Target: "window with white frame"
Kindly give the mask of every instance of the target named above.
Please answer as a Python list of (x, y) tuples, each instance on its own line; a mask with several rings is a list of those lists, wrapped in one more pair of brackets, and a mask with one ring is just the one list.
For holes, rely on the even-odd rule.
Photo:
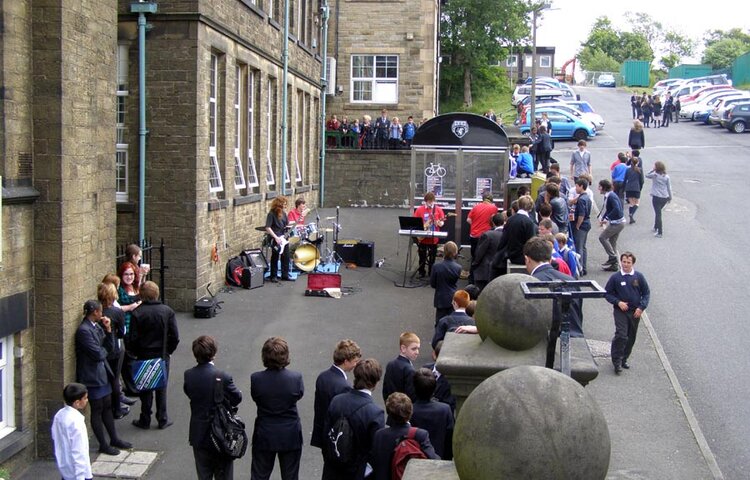
[(285, 113), (286, 117), (286, 136), (287, 140), (286, 149), (286, 161), (284, 161), (283, 170), (283, 176), (285, 185), (290, 185), (291, 183), (289, 168), (290, 168), (289, 163), (294, 161), (294, 155), (290, 153), (294, 144), (294, 139), (295, 129), (291, 123), (293, 108), (293, 101), (289, 93), (290, 88), (287, 85), (287, 98), (291, 100), (288, 102), (287, 109)]
[(506, 60), (506, 64), (505, 62), (506, 67), (517, 67), (518, 65), (518, 55), (514, 54), (510, 55)]
[(398, 103), (398, 55), (351, 55), (351, 75), (350, 96), (353, 103)]
[(242, 74), (242, 67), (238, 64), (235, 69), (235, 88), (234, 111), (235, 128), (234, 163), (234, 179), (235, 189), (239, 190), (246, 187), (241, 151), (242, 149), (242, 132), (243, 128), (241, 102), (243, 89)]
[(299, 7), (298, 10), (298, 38), (305, 44), (309, 44), (308, 35), (309, 28), (308, 21), (308, 0), (298, 0)]
[(116, 202), (128, 202), (128, 146), (126, 135), (126, 125), (125, 127), (128, 92), (128, 45), (118, 45), (117, 52), (117, 79), (116, 102), (116, 166), (115, 170)]
[(256, 107), (256, 80), (257, 76), (255, 71), (248, 68), (246, 80), (246, 113), (247, 117), (246, 140), (246, 149), (247, 153), (246, 157), (247, 167), (247, 184), (248, 188), (259, 187), (259, 181), (257, 173), (254, 151), (254, 147), (255, 129), (257, 124), (255, 115), (258, 110)]
[(0, 339), (0, 438), (4, 437), (15, 430), (14, 413), (14, 402), (13, 379), (14, 375), (13, 366), (13, 336), (11, 335)]
[(551, 56), (549, 55), (543, 55), (539, 56), (539, 66), (543, 68), (550, 68), (551, 66)]
[(218, 55), (212, 53), (210, 60), (210, 79), (208, 108), (209, 112), (209, 159), (210, 163), (209, 180), (209, 192), (219, 192), (223, 191), (223, 186), (220, 168), (217, 153), (218, 127), (217, 123), (218, 111), (218, 96), (219, 92), (218, 85)]
[(275, 185), (275, 166), (273, 160), (273, 155), (275, 146), (276, 130), (276, 79), (269, 78), (267, 89), (267, 106), (266, 117), (267, 131), (266, 154), (266, 183), (269, 187)]
[(524, 58), (524, 66), (526, 66), (531, 67), (533, 63), (533, 56), (529, 54), (526, 54)]
[(303, 91), (298, 90), (297, 101), (297, 121), (295, 149), (295, 155), (296, 181), (299, 185), (303, 183), (303, 177), (302, 172), (304, 167), (300, 168), (304, 162), (306, 149), (306, 119), (305, 96)]

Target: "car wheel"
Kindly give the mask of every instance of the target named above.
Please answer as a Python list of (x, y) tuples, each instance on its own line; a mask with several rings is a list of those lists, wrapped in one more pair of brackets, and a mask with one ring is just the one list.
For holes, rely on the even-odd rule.
[(588, 133), (583, 129), (579, 129), (575, 131), (573, 136), (575, 140), (586, 140), (588, 137)]
[(746, 130), (746, 125), (744, 121), (736, 121), (732, 126), (732, 131), (735, 133), (742, 133)]

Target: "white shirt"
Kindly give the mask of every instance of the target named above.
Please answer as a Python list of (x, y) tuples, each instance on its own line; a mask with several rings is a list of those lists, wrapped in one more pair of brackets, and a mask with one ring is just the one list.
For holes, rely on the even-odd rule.
[(348, 380), (348, 377), (345, 371), (336, 365), (334, 364), (333, 366), (341, 372), (344, 377), (344, 378)]
[(73, 407), (67, 405), (55, 414), (51, 430), (52, 437), (58, 469), (64, 480), (83, 480), (93, 478), (89, 453), (88, 433), (86, 428), (84, 415)]

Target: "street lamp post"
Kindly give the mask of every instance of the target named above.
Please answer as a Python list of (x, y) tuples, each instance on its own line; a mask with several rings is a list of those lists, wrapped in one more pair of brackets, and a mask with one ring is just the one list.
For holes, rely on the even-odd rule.
[(533, 127), (535, 121), (536, 89), (537, 54), (537, 39), (536, 35), (537, 25), (537, 19), (540, 12), (551, 7), (550, 3), (541, 2), (531, 6), (532, 12), (532, 65), (531, 72), (532, 80), (531, 85), (530, 116), (529, 127)]

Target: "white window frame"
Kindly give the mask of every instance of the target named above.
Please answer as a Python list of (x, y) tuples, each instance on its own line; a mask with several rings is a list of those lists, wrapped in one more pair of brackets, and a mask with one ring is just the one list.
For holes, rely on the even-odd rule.
[(14, 349), (13, 334), (0, 339), (0, 350), (2, 353), (0, 356), (0, 387), (2, 390), (0, 392), (2, 415), (0, 419), (0, 439), (15, 431), (15, 407), (14, 376)]
[(128, 152), (129, 146), (125, 138), (126, 126), (126, 114), (127, 108), (126, 101), (129, 94), (128, 85), (128, 45), (118, 45), (117, 52), (117, 79), (116, 102), (116, 154), (115, 161), (116, 165), (115, 172), (116, 196), (116, 202), (127, 202), (129, 198), (128, 193), (129, 184), (128, 179)]
[(210, 62), (210, 76), (208, 109), (209, 117), (209, 192), (214, 193), (223, 191), (223, 184), (217, 154), (218, 124), (218, 55), (211, 53)]
[(241, 156), (242, 127), (243, 126), (241, 104), (243, 88), (242, 87), (242, 67), (236, 64), (235, 73), (235, 99), (234, 103), (235, 125), (234, 170), (234, 182), (236, 190), (244, 189), (246, 185), (242, 159)]
[(247, 128), (246, 132), (247, 142), (247, 154), (246, 158), (247, 170), (247, 187), (259, 187), (259, 182), (254, 155), (254, 139), (255, 119), (254, 115), (255, 111), (255, 88), (256, 74), (252, 69), (248, 68), (246, 85), (247, 111)]
[(518, 65), (518, 55), (516, 54), (512, 54), (506, 59), (505, 66), (507, 67), (511, 67), (516, 68)]
[(269, 78), (267, 92), (267, 110), (266, 114), (267, 126), (266, 159), (266, 184), (273, 187), (276, 183), (275, 178), (275, 169), (272, 161), (272, 157), (271, 153), (275, 127), (273, 123), (274, 117), (272, 114), (274, 91), (274, 81)]
[(301, 142), (295, 147), (299, 147), (294, 149), (295, 153), (296, 182), (299, 184), (303, 184), (303, 178), (300, 159), (299, 158), (301, 151), (302, 163), (304, 163), (306, 142), (305, 143), (306, 122), (306, 113), (305, 96), (304, 92), (300, 91), (298, 97), (298, 110), (301, 109), (301, 123), (300, 127), (296, 133), (297, 137), (295, 142)]
[(533, 55), (531, 54), (525, 54), (524, 59), (524, 66), (529, 66), (529, 67), (533, 65)]
[[(399, 95), (399, 73), (400, 59), (398, 55), (394, 54), (384, 54), (374, 55), (369, 54), (365, 55), (351, 55), (350, 96), (351, 103), (358, 103), (397, 104)], [(394, 66), (390, 64), (395, 58), (395, 77), (383, 76), (378, 76), (378, 70), (384, 68), (389, 71)], [(370, 83), (369, 98), (367, 98), (367, 93), (364, 89), (356, 88), (357, 84), (363, 85)], [(360, 63), (359, 61), (355, 67), (355, 59), (363, 58), (361, 63), (363, 66), (359, 67)], [(355, 76), (355, 69), (360, 68), (359, 76)], [(378, 66), (378, 61), (387, 63), (384, 65)], [(360, 96), (359, 91), (363, 98), (355, 99), (356, 96)], [(367, 69), (371, 71), (363, 71)], [(392, 91), (391, 95), (388, 91)]]
[(539, 67), (544, 68), (550, 68), (552, 63), (551, 60), (551, 55), (540, 55), (538, 56), (539, 60)]

